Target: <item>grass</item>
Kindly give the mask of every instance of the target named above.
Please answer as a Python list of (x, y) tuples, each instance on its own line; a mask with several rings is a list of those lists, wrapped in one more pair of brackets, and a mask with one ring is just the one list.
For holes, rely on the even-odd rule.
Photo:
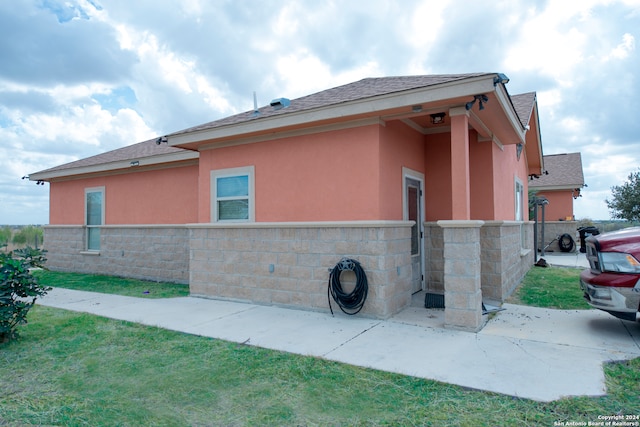
[(146, 298), (162, 298), (183, 297), (189, 295), (189, 286), (185, 284), (180, 284), (164, 282), (155, 282), (102, 275), (59, 272), (55, 272), (43, 270), (39, 270), (34, 272), (40, 283), (47, 286), (94, 292), (107, 293)]
[[(29, 324), (22, 326), (20, 340), (0, 346), (0, 425), (130, 426), (245, 425), (348, 425), (360, 426), (377, 425), (550, 426), (568, 422), (585, 423), (598, 421), (598, 415), (640, 415), (640, 360), (609, 364), (604, 368), (609, 395), (597, 398), (581, 397), (543, 403), (486, 392), (474, 391), (438, 382), (361, 368), (310, 357), (300, 356), (57, 309), (36, 305), (29, 314)], [(575, 287), (555, 285), (562, 281), (571, 281), (565, 274), (577, 274), (569, 269), (531, 269), (517, 296), (555, 304), (554, 292), (574, 294)], [(59, 273), (41, 272), (41, 282), (48, 284), (79, 286), (85, 290), (91, 289), (92, 277), (68, 276)], [(100, 288), (103, 292), (121, 293), (120, 279), (107, 278)], [(145, 282), (134, 294), (152, 285)], [(551, 288), (529, 293), (530, 288)]]
[(562, 421), (595, 421), (600, 414), (640, 414), (640, 360), (606, 366), (609, 396), (595, 398), (572, 398), (550, 403), (542, 403), (490, 393), (469, 390), (437, 382), (350, 366), (311, 357), (306, 357), (231, 343), (36, 305), (30, 314), (30, 323), (22, 328), (20, 340), (0, 347), (0, 424), (19, 425), (112, 426), (261, 425), (458, 425), (480, 426), (511, 425), (550, 425)]
[(537, 267), (533, 267), (527, 274), (521, 284), (516, 290), (508, 302), (516, 304), (527, 305), (547, 308), (564, 309), (589, 309), (590, 307), (583, 298), (583, 293), (580, 288), (579, 283), (580, 269), (559, 267), (549, 267), (545, 268)]

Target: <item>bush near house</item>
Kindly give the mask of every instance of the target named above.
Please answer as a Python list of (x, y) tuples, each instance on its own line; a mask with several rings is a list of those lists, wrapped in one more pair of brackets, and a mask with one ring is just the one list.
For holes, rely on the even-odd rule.
[(50, 288), (41, 286), (31, 272), (31, 268), (42, 268), (46, 260), (43, 251), (28, 247), (13, 252), (5, 253), (0, 253), (0, 343), (17, 338), (18, 334), (16, 329), (18, 325), (27, 323), (26, 315), (35, 302), (37, 297), (45, 295)]

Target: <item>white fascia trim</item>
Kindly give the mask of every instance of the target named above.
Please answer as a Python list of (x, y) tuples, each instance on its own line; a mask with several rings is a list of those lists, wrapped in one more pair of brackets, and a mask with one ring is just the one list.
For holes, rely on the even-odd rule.
[(493, 140), (494, 135), (491, 131), (473, 111), (469, 111), (468, 118), (469, 116), (469, 124), (477, 131), (480, 136), (489, 140)]
[(510, 122), (512, 126), (517, 132), (521, 143), (525, 144), (525, 135), (526, 131), (523, 127), (511, 102), (505, 88), (501, 85), (497, 85), (495, 92), (496, 97), (501, 102), (499, 103)]
[(262, 142), (277, 139), (281, 139), (316, 133), (328, 132), (371, 125), (376, 125), (385, 126), (385, 123), (377, 117), (368, 118), (350, 121), (345, 123), (338, 123), (327, 125), (316, 126), (304, 129), (300, 129), (278, 133), (273, 133), (266, 135), (247, 137), (215, 143), (210, 143), (199, 146), (199, 151), (222, 148), (240, 145)]
[(284, 127), (309, 124), (325, 120), (330, 120), (364, 114), (370, 114), (381, 111), (456, 98), (494, 91), (493, 75), (487, 75), (456, 82), (452, 82), (432, 87), (427, 87), (369, 98), (308, 110), (258, 119), (217, 128), (192, 132), (170, 136), (169, 145), (175, 146), (213, 139), (231, 138), (249, 133), (267, 131)]
[[(30, 181), (47, 180), (71, 176), (120, 170), (149, 166), (195, 159), (199, 159), (199, 153), (194, 151), (185, 151), (184, 152), (165, 154), (147, 157), (133, 158), (126, 160), (73, 168), (57, 170), (49, 172), (34, 173), (29, 175)], [(131, 165), (132, 161), (138, 161), (137, 165)]]
[(529, 188), (534, 189), (537, 191), (542, 191), (565, 190), (573, 190), (577, 188), (580, 189), (584, 188), (584, 184), (577, 184), (553, 185), (548, 185), (538, 186), (534, 185), (535, 179), (529, 183)]
[(537, 129), (537, 135), (536, 142), (538, 147), (540, 147), (538, 160), (540, 163), (542, 171), (544, 169), (544, 165), (542, 145), (541, 137), (541, 133), (539, 119), (537, 100), (536, 96), (536, 101), (533, 106), (532, 115), (536, 125)]

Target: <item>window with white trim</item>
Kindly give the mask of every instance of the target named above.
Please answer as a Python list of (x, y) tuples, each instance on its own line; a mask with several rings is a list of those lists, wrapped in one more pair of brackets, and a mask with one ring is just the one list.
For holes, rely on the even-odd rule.
[(521, 180), (516, 177), (515, 180), (515, 221), (524, 221), (524, 186)]
[[(525, 201), (524, 186), (521, 180), (516, 177), (515, 180), (515, 221), (524, 221), (524, 205)], [(520, 228), (521, 248), (525, 248), (526, 244), (526, 231), (524, 223), (520, 224)]]
[(211, 222), (251, 222), (255, 220), (254, 183), (254, 166), (211, 171)]
[(100, 228), (104, 223), (104, 187), (100, 187), (98, 188), (89, 188), (85, 189), (85, 215), (86, 237), (86, 241), (85, 246), (88, 251), (100, 251)]

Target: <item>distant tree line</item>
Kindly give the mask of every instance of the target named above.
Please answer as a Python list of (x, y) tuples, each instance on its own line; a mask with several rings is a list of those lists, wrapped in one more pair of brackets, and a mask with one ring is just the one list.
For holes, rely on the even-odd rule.
[(611, 187), (612, 195), (611, 199), (605, 200), (613, 218), (621, 219), (632, 222), (640, 222), (640, 171), (629, 173), (627, 182), (619, 186), (615, 186)]
[(43, 228), (31, 225), (28, 225), (20, 228), (15, 232), (8, 226), (0, 227), (0, 247), (5, 247), (12, 243), (17, 246), (23, 246), (28, 245), (36, 248), (42, 245), (43, 239)]

